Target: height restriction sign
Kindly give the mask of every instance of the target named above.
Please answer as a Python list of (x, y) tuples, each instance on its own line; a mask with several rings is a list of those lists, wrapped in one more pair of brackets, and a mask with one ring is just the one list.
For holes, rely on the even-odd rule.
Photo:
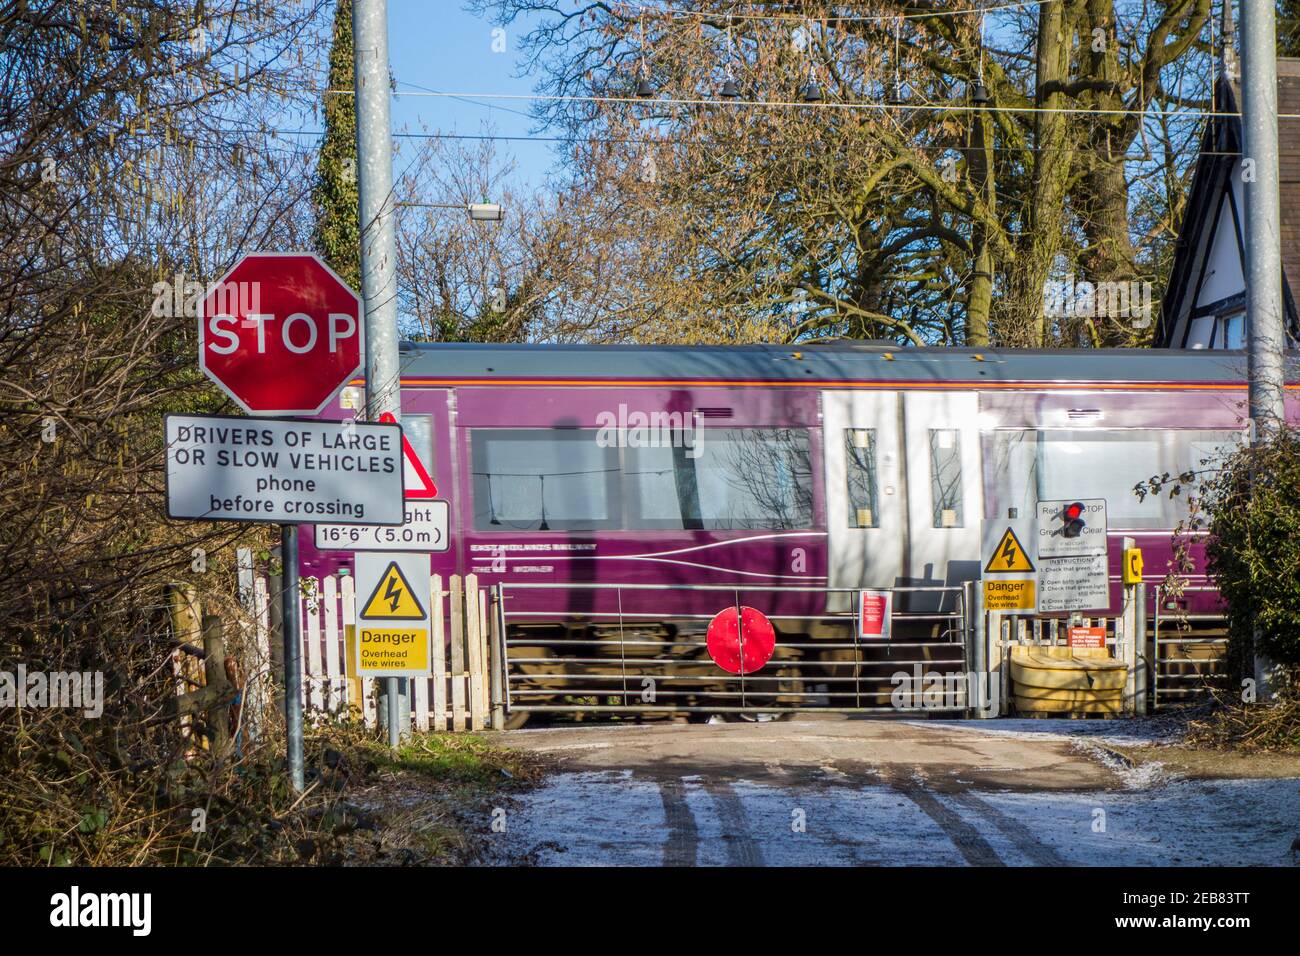
[(431, 593), (429, 560), (426, 554), (394, 554), (358, 552), (355, 559), (357, 606), (356, 675), (361, 676), (430, 676)]

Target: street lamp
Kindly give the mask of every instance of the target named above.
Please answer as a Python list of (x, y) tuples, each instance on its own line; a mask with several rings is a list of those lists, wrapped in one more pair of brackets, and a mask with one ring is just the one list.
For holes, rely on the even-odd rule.
[(427, 208), (462, 209), (466, 211), (471, 221), (501, 221), (504, 217), (503, 208), (499, 203), (481, 203), (401, 203), (405, 207)]

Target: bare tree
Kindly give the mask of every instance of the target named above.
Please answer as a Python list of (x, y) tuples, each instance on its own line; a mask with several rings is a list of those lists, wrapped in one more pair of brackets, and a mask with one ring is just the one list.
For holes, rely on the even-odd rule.
[[(1150, 228), (1180, 205), (1208, 72), (1207, 0), (1061, 0), (988, 16), (929, 3), (709, 2), (690, 10), (658, 3), (565, 4), (516, 0), (472, 0), (509, 28), (530, 17), (521, 45), (528, 65), (540, 64), (538, 119), (578, 140), (565, 165), (582, 194), (603, 199), (606, 222), (635, 222), (636, 251), (621, 261), (644, 265), (623, 292), (637, 304), (623, 310), (650, 339), (665, 318), (690, 340), (772, 339), (790, 341), (819, 336), (886, 337), (909, 342), (1029, 345), (1128, 342), (1145, 335), (1125, 319), (1062, 322), (1042, 314), (1044, 282), (1064, 273), (1099, 281), (1154, 280), (1168, 242), (1163, 227)], [(1200, 68), (1187, 70), (1187, 58), (1197, 52)]]
[[(163, 777), (183, 743), (166, 714), (176, 695), (170, 654), (182, 639), (168, 627), (167, 586), (188, 583), (215, 606), (230, 599), (232, 526), (170, 523), (163, 512), (163, 411), (221, 410), (226, 401), (197, 374), (194, 308), (205, 280), (215, 280), (243, 249), (297, 244), (308, 226), (302, 186), (311, 156), (271, 134), (274, 119), (310, 106), (319, 2), (98, 0), (82, 3), (24, 1), (0, 5), (0, 454), (0, 663), (47, 671), (102, 671), (108, 685), (103, 718), (89, 723), (76, 711), (45, 711), (37, 719), (0, 708), (0, 858), (9, 862), (138, 861), (140, 854), (176, 852), (176, 842), (154, 845), (152, 835), (169, 823), (150, 802), (170, 787)], [(113, 825), (84, 827), (84, 808), (105, 806)]]

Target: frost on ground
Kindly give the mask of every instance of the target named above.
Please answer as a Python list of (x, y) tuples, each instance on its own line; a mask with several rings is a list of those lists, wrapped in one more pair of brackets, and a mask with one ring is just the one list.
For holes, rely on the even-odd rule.
[[(1092, 740), (1073, 738), (1072, 745), (1075, 749), (1102, 764), (1112, 771), (1127, 789), (1146, 789), (1166, 781), (1174, 776), (1166, 768), (1164, 763), (1159, 761), (1148, 761), (1135, 764)], [(1108, 739), (1107, 743), (1119, 743)]]
[(1117, 746), (1132, 746), (1172, 744), (1182, 740), (1178, 722), (1151, 718), (1126, 720), (1104, 719), (1074, 719), (1000, 718), (995, 720), (935, 721), (910, 722), (929, 727), (944, 727), (959, 731), (1025, 739), (1064, 738), (1086, 738)]
[(528, 859), (542, 865), (1087, 865), (1249, 865), (1290, 866), (1298, 862), (1291, 848), (1300, 831), (1300, 780), (1208, 781), (1172, 780), (1148, 788), (1085, 792), (936, 792), (917, 782), (860, 784), (832, 777), (796, 786), (761, 785), (745, 780), (723, 782), (694, 777), (647, 777), (628, 771), (561, 773), (519, 800), (509, 813), (507, 830), (494, 836), (500, 861)]

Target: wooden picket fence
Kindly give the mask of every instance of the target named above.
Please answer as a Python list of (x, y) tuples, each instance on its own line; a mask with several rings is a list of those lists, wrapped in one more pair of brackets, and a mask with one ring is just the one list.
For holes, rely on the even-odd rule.
[[(479, 730), (500, 725), (500, 706), (491, 700), (491, 619), (487, 589), (479, 587), (476, 574), (466, 576), (452, 575), (445, 584), (440, 574), (431, 576), (432, 677), (411, 679), (412, 722), (418, 730)], [(354, 579), (349, 575), (303, 578), (305, 595), (299, 600), (304, 643), (302, 700), (308, 720), (358, 711), (370, 727), (377, 722), (375, 679), (355, 677), (356, 596)], [(272, 647), (281, 638), (272, 631), (270, 585), (265, 577), (257, 577), (253, 591), (257, 626)]]

